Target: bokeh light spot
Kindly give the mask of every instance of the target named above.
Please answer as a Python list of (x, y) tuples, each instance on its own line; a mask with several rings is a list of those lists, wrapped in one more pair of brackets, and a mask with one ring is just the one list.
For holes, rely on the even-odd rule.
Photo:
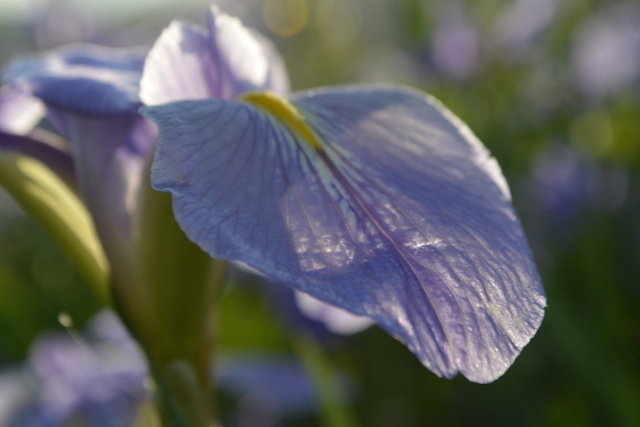
[(307, 0), (264, 0), (262, 7), (262, 11), (264, 22), (271, 31), (278, 35), (285, 37), (294, 35), (302, 30), (306, 26), (309, 15), (309, 9)]

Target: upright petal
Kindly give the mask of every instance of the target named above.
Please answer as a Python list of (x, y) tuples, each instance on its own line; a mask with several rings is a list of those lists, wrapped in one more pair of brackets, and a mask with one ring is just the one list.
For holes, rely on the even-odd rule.
[(216, 96), (220, 78), (218, 70), (215, 65), (210, 42), (208, 35), (203, 28), (180, 21), (173, 21), (169, 27), (164, 30), (150, 51), (145, 64), (143, 76), (140, 85), (140, 98), (147, 105), (157, 105), (174, 101), (190, 99), (204, 99)]
[[(215, 258), (244, 262), (265, 274), (271, 281), (283, 283), (357, 314), (369, 316), (404, 343), (436, 374), (451, 377), (459, 371), (475, 382), (489, 382), (502, 375), (541, 324), (546, 300), (524, 233), (510, 202), (509, 193), (497, 163), (463, 123), (436, 101), (419, 92), (407, 89), (357, 86), (303, 93), (290, 99), (308, 123), (294, 126), (291, 120), (249, 104), (214, 100), (176, 103), (142, 110), (159, 126), (161, 134), (151, 177), (156, 189), (173, 192), (175, 216), (189, 237)], [(308, 124), (312, 131), (300, 131)]]
[(210, 11), (208, 22), (209, 33), (217, 66), (220, 71), (221, 78), (218, 96), (225, 99), (231, 99), (245, 92), (255, 90), (267, 90), (278, 91), (287, 88), (270, 86), (283, 80), (288, 81), (283, 63), (277, 52), (269, 42), (244, 26), (237, 18), (219, 12), (214, 5)]
[(240, 21), (221, 12), (215, 6), (210, 9), (207, 29), (176, 20), (164, 31), (151, 50), (146, 61), (140, 89), (140, 96), (145, 105), (157, 105), (180, 100), (218, 98), (229, 99), (251, 90), (268, 90), (283, 94), (289, 90), (288, 78), (283, 61), (270, 41), (258, 33), (244, 27)]
[(262, 45), (262, 49), (269, 65), (267, 77), (265, 81), (259, 85), (258, 89), (271, 91), (283, 95), (289, 93), (290, 89), (289, 78), (285, 63), (271, 40), (260, 33), (256, 31), (251, 31), (256, 40)]

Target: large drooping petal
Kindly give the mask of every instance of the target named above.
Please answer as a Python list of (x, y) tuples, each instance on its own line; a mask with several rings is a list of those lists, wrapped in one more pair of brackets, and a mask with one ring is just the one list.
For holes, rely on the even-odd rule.
[(283, 61), (269, 40), (259, 34), (244, 27), (240, 21), (221, 12), (215, 6), (210, 9), (207, 29), (180, 21), (174, 21), (161, 35), (148, 55), (141, 84), (140, 97), (146, 105), (157, 105), (180, 100), (218, 98), (231, 99), (244, 92), (258, 89), (284, 93), (288, 91), (288, 78)]
[(510, 201), (509, 193), (497, 163), (464, 124), (436, 101), (419, 92), (401, 88), (357, 86), (303, 93), (290, 99), (318, 138), (313, 144), (300, 131), (266, 110), (244, 103), (215, 100), (181, 102), (142, 110), (161, 128), (151, 180), (158, 190), (173, 192), (175, 216), (189, 237), (215, 258), (244, 262), (265, 274), (271, 281), (283, 283), (357, 314), (369, 316), (404, 343), (435, 373), (449, 377), (459, 371), (475, 382), (490, 382), (502, 374), (539, 327), (546, 302), (544, 292), (522, 229)]

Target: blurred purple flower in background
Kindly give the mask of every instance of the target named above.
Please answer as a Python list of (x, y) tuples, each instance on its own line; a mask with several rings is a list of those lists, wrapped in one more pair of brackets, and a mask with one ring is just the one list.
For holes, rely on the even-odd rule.
[(274, 311), (291, 330), (296, 332), (300, 329), (307, 329), (314, 332), (318, 338), (322, 339), (328, 335), (348, 335), (362, 331), (375, 324), (374, 320), (366, 316), (359, 316), (340, 308), (317, 299), (305, 293), (294, 290), (287, 287), (275, 287), (258, 271), (240, 262), (234, 265), (232, 276), (236, 276), (232, 281), (240, 285), (253, 283), (257, 277), (257, 284), (273, 307)]
[(128, 427), (132, 425), (141, 403), (150, 395), (144, 383), (148, 373), (142, 354), (113, 313), (104, 311), (94, 318), (83, 337), (73, 334), (51, 333), (41, 336), (32, 344), (27, 367), (0, 376), (0, 390), (5, 386), (14, 394), (12, 403), (0, 408), (0, 426), (5, 427), (39, 426), (50, 427), (73, 425), (74, 420), (88, 426)]
[(565, 231), (579, 222), (579, 217), (589, 205), (593, 204), (598, 183), (596, 178), (598, 171), (595, 162), (569, 146), (555, 145), (543, 151), (534, 159), (532, 175), (535, 202), (544, 215), (553, 223), (557, 231)]
[(591, 98), (598, 98), (624, 89), (634, 82), (637, 86), (640, 79), (640, 5), (634, 2), (625, 2), (603, 11), (586, 22), (576, 34), (572, 59), (574, 71), (581, 89)]
[(480, 64), (480, 39), (472, 22), (466, 17), (463, 7), (453, 2), (446, 5), (439, 13), (438, 20), (432, 37), (433, 59), (436, 65), (444, 75), (460, 79), (465, 79), (471, 76), (478, 68)]
[(508, 54), (515, 58), (519, 59), (525, 57), (529, 52), (536, 40), (551, 24), (556, 17), (563, 1), (564, 0), (518, 0), (510, 2), (500, 14), (497, 19), (494, 36), (496, 43), (501, 47), (506, 50)]
[[(43, 334), (32, 345), (26, 366), (0, 371), (0, 427), (46, 427), (69, 426), (78, 421), (89, 427), (131, 427), (143, 402), (152, 396), (149, 388), (147, 365), (140, 349), (113, 312), (105, 310), (96, 315), (87, 326), (82, 336), (75, 333), (54, 332)], [(297, 417), (317, 413), (317, 397), (306, 368), (292, 357), (274, 354), (229, 355), (221, 354), (214, 370), (216, 384), (224, 392), (241, 399), (229, 416), (242, 419), (259, 413), (264, 420), (253, 420), (252, 427), (273, 425), (284, 417)]]
[(364, 316), (357, 316), (345, 310), (323, 302), (305, 293), (295, 291), (295, 300), (301, 312), (309, 318), (324, 324), (329, 331), (336, 334), (351, 334), (359, 332), (367, 328), (375, 323), (371, 318)]
[(226, 425), (238, 427), (267, 427), (279, 425), (283, 417), (294, 417), (307, 416), (318, 412), (317, 395), (306, 369), (300, 361), (285, 355), (255, 353), (248, 355), (228, 355), (223, 357), (217, 367), (216, 381), (220, 388), (229, 394), (239, 399), (235, 407), (228, 416), (229, 420)]

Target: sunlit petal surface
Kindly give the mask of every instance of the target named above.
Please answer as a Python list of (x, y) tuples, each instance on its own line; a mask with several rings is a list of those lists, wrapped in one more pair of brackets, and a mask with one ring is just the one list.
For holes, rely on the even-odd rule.
[(260, 89), (283, 93), (288, 92), (288, 78), (283, 61), (269, 40), (257, 33), (245, 28), (239, 20), (222, 13), (214, 7), (210, 9), (207, 29), (179, 21), (174, 21), (162, 34), (149, 53), (141, 83), (140, 97), (146, 105), (156, 105), (179, 100), (215, 98), (232, 98), (246, 91)]
[(173, 192), (175, 215), (188, 236), (215, 258), (242, 261), (264, 273), (271, 281), (283, 283), (359, 315), (367, 315), (409, 347), (429, 369), (448, 378), (460, 372), (475, 382), (490, 382), (501, 375), (536, 331), (543, 317), (545, 296), (525, 238), (497, 163), (464, 125), (437, 102), (414, 90), (383, 87), (345, 87), (336, 89), (304, 93), (290, 99), (313, 128), (322, 146), (320, 151), (272, 115), (249, 104), (214, 100), (181, 102), (142, 110), (160, 127), (161, 136), (151, 177), (156, 189)]
[(214, 65), (208, 37), (205, 30), (194, 25), (179, 21), (173, 21), (169, 27), (165, 29), (149, 53), (145, 66), (144, 74), (140, 84), (140, 96), (143, 102), (148, 105), (155, 105), (178, 100), (193, 99), (205, 99), (213, 96), (219, 84), (218, 70)]
[(15, 134), (25, 134), (32, 130), (44, 116), (45, 112), (45, 108), (41, 101), (36, 98), (25, 95), (18, 91), (9, 87), (2, 87), (0, 90), (0, 131)]

